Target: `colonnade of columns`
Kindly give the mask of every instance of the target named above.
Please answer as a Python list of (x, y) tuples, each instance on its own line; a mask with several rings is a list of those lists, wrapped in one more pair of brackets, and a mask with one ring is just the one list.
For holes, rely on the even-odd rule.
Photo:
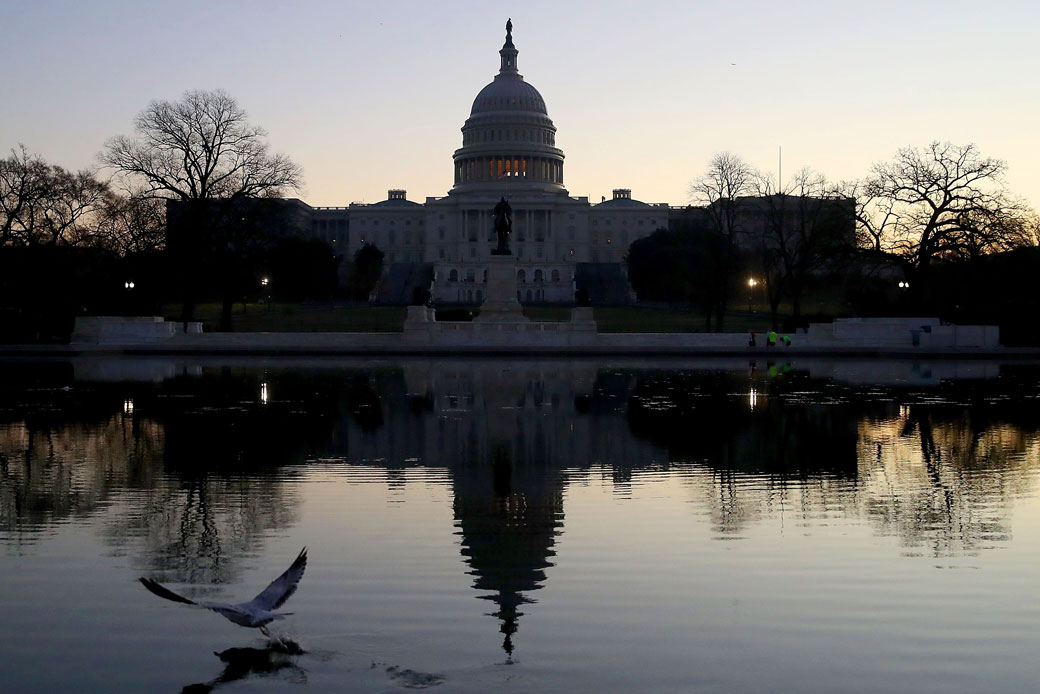
[(468, 158), (455, 163), (455, 184), (473, 181), (489, 181), (513, 178), (523, 178), (528, 180), (545, 181), (559, 184), (563, 184), (563, 161), (541, 157), (513, 156), (495, 155), (497, 156)]

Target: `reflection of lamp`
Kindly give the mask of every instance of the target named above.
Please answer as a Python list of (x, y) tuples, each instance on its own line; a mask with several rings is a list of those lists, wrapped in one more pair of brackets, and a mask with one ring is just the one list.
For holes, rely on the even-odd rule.
[(126, 398), (124, 401), (123, 411), (125, 415), (132, 415), (134, 410), (134, 402), (132, 398)]
[(749, 394), (749, 409), (753, 411), (757, 403), (757, 392), (755, 388), (751, 388)]
[(266, 405), (268, 402), (268, 386), (267, 382), (262, 382), (260, 386), (260, 402)]
[(129, 281), (124, 282), (124, 286), (128, 291), (134, 289), (135, 285), (135, 283), (131, 280), (127, 280)]

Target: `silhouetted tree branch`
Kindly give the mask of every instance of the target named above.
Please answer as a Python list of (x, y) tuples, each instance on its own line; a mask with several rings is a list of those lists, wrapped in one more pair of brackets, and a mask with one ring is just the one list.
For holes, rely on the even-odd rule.
[(876, 164), (871, 174), (860, 186), (864, 194), (857, 216), (862, 238), (869, 239), (873, 248), (890, 254), (900, 262), (908, 276), (923, 279), (935, 261), (969, 257), (973, 254), (1005, 249), (1020, 242), (1013, 219), (1023, 212), (1010, 197), (1003, 182), (1007, 164), (1000, 160), (982, 156), (976, 146), (934, 142), (923, 148), (903, 148), (891, 161)]
[(820, 173), (804, 167), (782, 188), (766, 175), (758, 178), (758, 200), (746, 202), (759, 208), (762, 216), (757, 239), (756, 259), (765, 283), (774, 325), (777, 321), (779, 303), (784, 296), (791, 299), (793, 318), (801, 316), (801, 299), (811, 279), (829, 269), (836, 271), (854, 244), (854, 201), (845, 197)]
[(19, 146), (10, 156), (0, 161), (0, 245), (81, 245), (90, 243), (97, 231), (97, 224), (109, 187), (90, 171), (71, 172), (59, 166), (47, 164), (41, 157), (29, 153), (25, 146)]
[[(301, 187), (302, 169), (285, 155), (269, 153), (264, 129), (248, 124), (245, 112), (226, 91), (188, 91), (179, 102), (153, 101), (135, 119), (135, 136), (117, 136), (108, 141), (101, 161), (143, 187), (146, 195), (180, 201), (177, 224), (168, 229), (167, 245), (181, 274), (184, 321), (193, 318), (198, 261), (204, 257), (217, 263), (219, 273), (229, 277), (238, 256), (245, 252), (240, 242), (243, 230), (224, 222), (239, 213), (238, 201), (250, 198), (279, 197), (285, 192)], [(230, 329), (230, 303), (236, 297), (236, 282), (222, 281), (222, 329)], [(215, 213), (224, 221), (214, 223)]]
[(707, 232), (716, 235), (717, 240), (710, 244), (718, 252), (713, 254), (717, 265), (711, 269), (717, 283), (712, 306), (705, 307), (709, 315), (715, 313), (715, 330), (721, 331), (734, 280), (739, 268), (739, 235), (743, 229), (739, 198), (753, 194), (756, 172), (740, 156), (724, 151), (713, 156), (705, 173), (691, 183), (689, 191), (692, 202), (704, 207), (708, 224)]

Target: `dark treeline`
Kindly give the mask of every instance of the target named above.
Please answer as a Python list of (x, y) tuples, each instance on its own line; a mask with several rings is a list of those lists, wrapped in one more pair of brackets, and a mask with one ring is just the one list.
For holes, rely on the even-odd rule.
[[(923, 148), (904, 148), (890, 161), (876, 164), (863, 180), (831, 183), (821, 174), (805, 168), (783, 183), (752, 168), (737, 155), (718, 153), (690, 187), (692, 206), (672, 218), (670, 226), (631, 244), (628, 260), (629, 278), (640, 299), (695, 304), (705, 316), (705, 329), (723, 330), (726, 314), (763, 301), (768, 307), (773, 326), (790, 330), (813, 319), (824, 320), (840, 315), (936, 315), (950, 321), (1001, 324), (1006, 344), (1040, 343), (1040, 332), (1023, 325), (1023, 317), (1040, 309), (1040, 299), (1024, 285), (1039, 269), (1040, 222), (1035, 212), (1008, 190), (1004, 178), (1006, 163), (982, 155), (975, 146), (935, 142)], [(832, 308), (828, 315), (805, 315), (806, 298), (825, 296)]]
[(116, 315), (161, 314), (163, 304), (180, 303), (182, 319), (192, 319), (199, 301), (221, 302), (221, 329), (231, 329), (231, 305), (235, 301), (329, 299), (337, 295), (337, 267), (340, 261), (326, 244), (301, 238), (282, 194), (300, 187), (300, 167), (283, 155), (269, 153), (264, 130), (248, 124), (244, 110), (226, 93), (191, 91), (178, 102), (154, 101), (134, 119), (134, 136), (116, 136), (106, 143), (100, 162), (106, 169), (71, 172), (19, 146), (0, 162), (0, 342), (67, 340), (76, 315)]

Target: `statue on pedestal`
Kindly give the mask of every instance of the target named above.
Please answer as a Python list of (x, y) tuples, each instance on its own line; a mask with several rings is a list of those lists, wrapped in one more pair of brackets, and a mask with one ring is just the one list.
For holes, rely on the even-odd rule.
[(512, 255), (509, 246), (509, 236), (511, 232), (511, 227), (512, 221), (511, 216), (512, 208), (503, 196), (493, 209), (494, 221), (494, 230), (497, 236), (498, 243), (496, 248), (491, 251), (492, 255)]

